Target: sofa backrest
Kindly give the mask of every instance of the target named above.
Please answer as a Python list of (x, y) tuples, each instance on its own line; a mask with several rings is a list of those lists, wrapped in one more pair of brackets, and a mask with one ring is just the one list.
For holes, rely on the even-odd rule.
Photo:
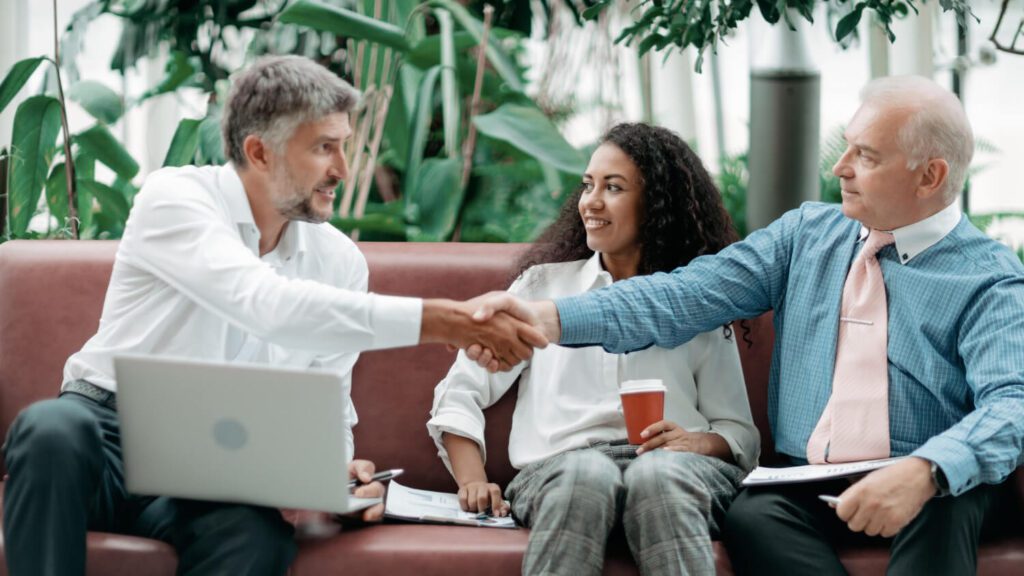
[[(4, 435), (17, 413), (31, 402), (57, 395), (65, 360), (95, 332), (117, 245), (114, 241), (13, 241), (0, 245), (0, 430)], [(454, 483), (437, 456), (425, 427), (436, 383), (446, 374), (455, 355), (440, 345), (363, 353), (355, 368), (353, 398), (361, 421), (355, 430), (356, 456), (374, 460), (380, 467), (401, 467), (407, 470), (404, 481), (410, 485), (435, 490), (454, 490)], [(370, 288), (373, 292), (434, 298), (462, 299), (507, 287), (511, 266), (526, 245), (449, 243), (360, 243), (370, 267)], [(749, 321), (751, 347), (740, 340), (740, 350), (753, 411), (762, 435), (762, 463), (773, 458), (765, 413), (768, 370), (773, 339), (770, 315)], [(507, 459), (507, 441), (516, 394), (514, 389), (487, 412), (488, 476), (504, 486), (515, 475)]]

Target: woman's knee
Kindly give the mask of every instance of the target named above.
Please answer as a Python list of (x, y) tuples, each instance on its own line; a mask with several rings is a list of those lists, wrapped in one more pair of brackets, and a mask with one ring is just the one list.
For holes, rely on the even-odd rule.
[(582, 493), (586, 493), (588, 498), (601, 498), (613, 503), (622, 491), (622, 474), (615, 462), (605, 455), (595, 450), (578, 450), (559, 455), (558, 460), (542, 472), (543, 476), (541, 489), (545, 503), (554, 504), (576, 498)]
[(642, 455), (632, 462), (623, 475), (626, 489), (630, 493), (664, 493), (670, 491), (700, 492), (704, 490), (698, 471), (708, 464), (700, 460), (705, 457), (692, 453), (655, 450)]

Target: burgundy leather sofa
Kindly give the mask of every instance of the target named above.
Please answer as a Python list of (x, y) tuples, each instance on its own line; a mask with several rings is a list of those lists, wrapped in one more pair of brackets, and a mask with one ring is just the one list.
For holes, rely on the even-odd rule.
[[(0, 433), (5, 434), (16, 414), (31, 402), (56, 395), (64, 362), (95, 331), (116, 247), (112, 241), (13, 241), (0, 245)], [(296, 575), (517, 575), (529, 532), (459, 527), (387, 524), (345, 529), (330, 538), (300, 538), (300, 552), (291, 572)], [(453, 355), (439, 345), (365, 353), (355, 368), (353, 397), (361, 420), (354, 432), (358, 457), (374, 460), (380, 467), (403, 467), (405, 485), (453, 492), (456, 486), (438, 458), (425, 429), (434, 386), (449, 368)], [(511, 264), (522, 245), (361, 243), (370, 267), (370, 288), (374, 292), (461, 299), (506, 286)], [(88, 537), (88, 574), (97, 575), (167, 576), (174, 574), (176, 561), (172, 548), (160, 542), (121, 535), (90, 533)], [(980, 548), (979, 575), (1024, 574), (1024, 474), (1019, 470), (1005, 486), (998, 527)], [(769, 314), (752, 322), (753, 347), (740, 347), (751, 404), (763, 438), (762, 463), (774, 459), (766, 418), (766, 386), (773, 336)], [(511, 392), (488, 412), (488, 477), (505, 486), (515, 474), (507, 460), (506, 446), (515, 394)], [(883, 574), (888, 561), (885, 546), (841, 549), (841, 558), (852, 575)], [(637, 574), (621, 534), (611, 540), (605, 574)], [(724, 547), (715, 544), (719, 574), (732, 574)]]

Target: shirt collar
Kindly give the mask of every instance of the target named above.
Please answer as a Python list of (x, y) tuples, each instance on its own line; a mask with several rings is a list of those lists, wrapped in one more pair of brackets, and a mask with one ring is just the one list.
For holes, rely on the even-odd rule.
[[(231, 219), (236, 225), (244, 241), (258, 254), (258, 246), (260, 235), (259, 230), (256, 226), (249, 201), (242, 182), (233, 163), (229, 163), (222, 169), (220, 187), (224, 198), (227, 204)], [(306, 222), (290, 221), (286, 226), (278, 245), (273, 252), (283, 261), (288, 261), (295, 255), (305, 252), (308, 246), (308, 226)]]
[(255, 227), (254, 217), (242, 182), (234, 165), (230, 163), (222, 167), (220, 187), (222, 194), (227, 204), (232, 221), (238, 225), (247, 225)]
[(580, 292), (584, 292), (596, 287), (602, 287), (611, 285), (613, 281), (611, 275), (602, 266), (599, 252), (595, 252), (584, 264), (580, 271), (579, 277), (580, 281)]
[[(909, 225), (891, 231), (895, 239), (895, 245), (901, 264), (907, 264), (915, 257), (944, 238), (957, 226), (962, 217), (958, 204), (954, 202), (945, 208), (929, 217)], [(870, 230), (862, 225), (861, 227), (859, 239), (864, 241)]]

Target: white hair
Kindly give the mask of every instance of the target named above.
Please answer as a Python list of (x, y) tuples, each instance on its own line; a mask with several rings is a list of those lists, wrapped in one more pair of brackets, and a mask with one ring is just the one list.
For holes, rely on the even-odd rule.
[(861, 91), (862, 103), (876, 103), (911, 109), (910, 113), (897, 135), (897, 144), (907, 157), (907, 168), (912, 171), (930, 159), (939, 158), (947, 162), (949, 169), (941, 194), (947, 202), (953, 202), (963, 189), (970, 163), (974, 153), (974, 139), (971, 127), (960, 101), (950, 92), (928, 79), (916, 76), (896, 76), (874, 79)]
[(257, 135), (276, 151), (282, 151), (285, 144), (303, 122), (318, 120), (332, 113), (348, 112), (356, 106), (360, 96), (357, 90), (326, 68), (307, 58), (296, 56), (272, 56), (261, 58), (235, 77), (226, 102), (222, 123), (222, 132), (225, 154), (239, 168), (247, 166), (243, 145), (245, 139), (249, 134)]

